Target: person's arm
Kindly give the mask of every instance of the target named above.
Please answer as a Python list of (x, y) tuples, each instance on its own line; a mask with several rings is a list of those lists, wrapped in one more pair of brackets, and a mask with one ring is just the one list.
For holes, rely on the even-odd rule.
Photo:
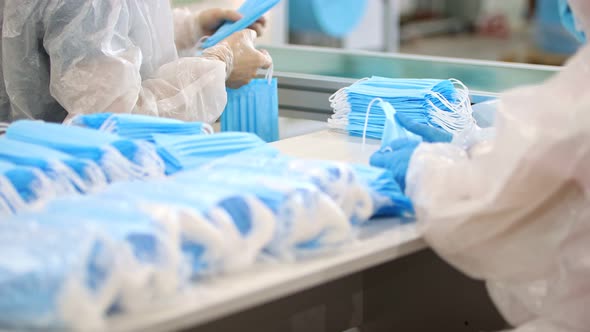
[[(50, 87), (52, 95), (71, 115), (104, 112), (145, 114), (191, 121), (214, 122), (222, 112), (226, 103), (226, 78), (236, 71), (236, 66), (254, 50), (242, 48), (242, 56), (234, 58), (233, 52), (226, 52), (227, 47), (219, 45), (219, 52), (224, 51), (224, 57), (197, 57), (177, 59), (163, 65), (148, 77), (141, 77), (142, 62), (156, 55), (143, 53), (130, 37), (130, 23), (142, 14), (132, 12), (139, 8), (128, 9), (125, 2), (106, 2), (96, 7), (92, 3), (72, 1), (62, 7), (70, 6), (65, 13), (55, 12), (47, 16), (47, 31), (44, 41), (44, 46), (50, 58), (51, 64), (50, 74), (51, 78)], [(163, 53), (175, 50), (171, 35), (169, 40), (153, 38), (142, 42), (155, 43), (153, 49)], [(171, 29), (171, 14), (168, 27), (144, 26), (145, 29)], [(252, 35), (242, 34), (235, 39), (254, 39)], [(248, 65), (259, 68), (264, 63), (252, 61)], [(165, 17), (158, 22), (167, 23)], [(164, 12), (157, 14), (166, 16)]]

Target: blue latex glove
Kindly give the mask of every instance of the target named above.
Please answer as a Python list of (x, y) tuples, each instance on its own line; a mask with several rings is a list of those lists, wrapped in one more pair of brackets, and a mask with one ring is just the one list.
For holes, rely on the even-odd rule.
[(559, 10), (562, 22), (562, 23), (580, 42), (585, 43), (586, 41), (586, 37), (584, 32), (579, 30), (576, 22), (575, 17), (567, 0), (559, 0)]
[(406, 184), (406, 175), (412, 155), (420, 143), (419, 141), (406, 139), (399, 139), (393, 141), (387, 146), (374, 153), (371, 157), (370, 162), (371, 166), (384, 168), (392, 172), (395, 180), (399, 185), (402, 191), (405, 192)]
[(395, 116), (398, 122), (405, 128), (409, 131), (417, 135), (422, 137), (425, 142), (434, 143), (448, 143), (452, 141), (453, 135), (441, 129), (433, 127), (427, 124), (414, 121), (414, 119), (406, 114), (400, 112), (396, 112)]

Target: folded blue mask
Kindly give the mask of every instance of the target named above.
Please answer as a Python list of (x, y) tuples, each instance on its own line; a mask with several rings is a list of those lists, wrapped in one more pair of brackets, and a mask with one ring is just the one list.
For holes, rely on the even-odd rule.
[(415, 215), (413, 205), (411, 201), (403, 192), (390, 171), (380, 168), (361, 165), (355, 165), (354, 169), (359, 179), (372, 189), (371, 192), (374, 208), (373, 213), (373, 217), (392, 217), (401, 218), (404, 220), (411, 220)]
[[(52, 184), (51, 180), (39, 169), (25, 166), (20, 166), (6, 161), (0, 160), (0, 174), (10, 181), (19, 197), (16, 201), (21, 200), (26, 203), (29, 204), (41, 199), (46, 198), (55, 197), (58, 193)], [(11, 197), (10, 193), (1, 192), (0, 195)], [(17, 198), (11, 198), (11, 201), (15, 200)]]
[(182, 183), (190, 183), (200, 188), (203, 182), (210, 183), (218, 187), (228, 187), (246, 193), (252, 194), (265, 204), (275, 215), (277, 222), (277, 226), (273, 239), (266, 248), (268, 252), (275, 256), (285, 259), (292, 259), (301, 255), (312, 254), (339, 247), (351, 239), (352, 234), (350, 223), (338, 205), (314, 185), (307, 182), (290, 179), (283, 176), (274, 176), (260, 172), (248, 172), (241, 170), (216, 170), (208, 171), (199, 170), (177, 174), (173, 179)]
[(111, 187), (100, 196), (110, 199), (118, 199), (148, 206), (162, 206), (178, 210), (181, 222), (180, 228), (183, 235), (183, 252), (191, 266), (191, 272), (193, 276), (205, 275), (225, 271), (237, 270), (252, 264), (272, 238), (276, 222), (274, 216), (265, 205), (250, 194), (204, 181), (179, 181), (172, 178), (160, 182), (140, 183), (120, 183)]
[(20, 195), (17, 190), (13, 187), (11, 180), (7, 178), (4, 175), (0, 174), (0, 218), (14, 213), (17, 211), (22, 210), (26, 207), (26, 203), (22, 199)]
[(18, 165), (31, 167), (39, 169), (53, 182), (53, 187), (57, 193), (74, 193), (81, 192), (83, 193), (103, 187), (107, 184), (105, 176), (101, 169), (94, 162), (87, 160), (77, 159), (70, 155), (48, 148), (38, 145), (21, 142), (4, 137), (0, 137), (0, 160), (12, 163)]
[(72, 119), (72, 124), (83, 127), (109, 132), (128, 139), (148, 141), (154, 143), (153, 135), (158, 134), (181, 135), (191, 135), (212, 134), (213, 130), (211, 126), (207, 124), (199, 122), (185, 122), (175, 119), (157, 117), (122, 113), (97, 113), (95, 114), (81, 115)]
[(172, 174), (182, 170), (187, 170), (194, 169), (218, 158), (249, 150), (255, 151), (259, 154), (274, 155), (278, 154), (279, 151), (267, 144), (254, 134), (233, 132), (231, 133), (222, 133), (210, 135), (192, 136), (154, 135), (154, 139), (160, 155), (165, 162), (167, 174)]
[(39, 145), (66, 153), (81, 159), (91, 160), (100, 166), (109, 181), (133, 179), (163, 175), (164, 171), (164, 165), (151, 144), (141, 141), (135, 141), (122, 138), (116, 135), (75, 126), (68, 126), (38, 121), (21, 120), (13, 123), (6, 131), (6, 138)]
[[(352, 85), (337, 92), (329, 99), (335, 114), (328, 120), (330, 128), (348, 133), (353, 136), (365, 136), (374, 139), (381, 139), (388, 117), (381, 103), (374, 106), (368, 116), (367, 111), (374, 100), (378, 98), (391, 105), (396, 112), (413, 118), (416, 123), (421, 123), (445, 130), (452, 134), (459, 132), (471, 127), (474, 121), (469, 100), (469, 91), (462, 83), (456, 80), (430, 80), (393, 79), (378, 77), (361, 80)], [(458, 90), (455, 85), (461, 86)]]
[(131, 275), (135, 272), (130, 265), (123, 264), (125, 252), (115, 245), (103, 234), (80, 223), (75, 228), (58, 228), (39, 224), (22, 217), (13, 217), (2, 220), (0, 224), (0, 299), (0, 326), (21, 330), (25, 329), (58, 330), (74, 329), (89, 330), (101, 327), (107, 315), (109, 307), (114, 303), (118, 294), (116, 290), (121, 287), (120, 276), (126, 273)]
[(202, 47), (207, 48), (214, 46), (234, 33), (245, 29), (252, 25), (266, 13), (280, 2), (280, 0), (247, 0), (238, 10), (239, 13), (243, 15), (243, 18), (233, 23), (228, 22), (221, 26), (213, 35), (209, 37), (203, 42)]
[(232, 131), (247, 132), (255, 134), (267, 142), (273, 142), (279, 140), (279, 116), (277, 79), (272, 79), (272, 69), (266, 79), (254, 79), (249, 84), (238, 89), (227, 89), (228, 102), (224, 111), (221, 117), (221, 128), (223, 132)]

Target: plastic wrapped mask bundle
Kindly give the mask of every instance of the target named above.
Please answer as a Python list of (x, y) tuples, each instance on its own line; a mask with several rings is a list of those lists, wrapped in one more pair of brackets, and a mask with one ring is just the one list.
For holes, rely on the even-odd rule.
[(135, 204), (152, 205), (156, 204), (177, 210), (183, 239), (182, 250), (190, 264), (192, 277), (194, 277), (238, 270), (251, 265), (258, 257), (263, 248), (271, 241), (277, 221), (270, 210), (253, 195), (229, 188), (205, 182), (185, 181), (176, 181), (171, 178), (164, 181), (155, 183), (121, 183), (113, 186), (101, 195), (110, 199), (122, 199)]
[(39, 145), (69, 154), (77, 158), (92, 161), (99, 165), (109, 181), (132, 179), (138, 179), (149, 177), (160, 176), (164, 174), (164, 165), (152, 144), (142, 141), (129, 140), (116, 135), (85, 128), (35, 121), (22, 120), (13, 123), (6, 131), (6, 137), (13, 140)]
[(39, 169), (52, 181), (52, 185), (55, 191), (59, 193), (76, 193), (80, 192), (84, 193), (101, 188), (107, 184), (106, 177), (98, 165), (89, 160), (82, 160), (56, 150), (33, 144), (25, 143), (5, 138), (0, 136), (0, 160), (21, 166), (25, 166)]
[(9, 201), (21, 201), (27, 204), (31, 204), (38, 200), (54, 197), (58, 194), (60, 194), (53, 185), (51, 180), (39, 169), (25, 166), (20, 166), (6, 161), (0, 160), (0, 174), (10, 181), (10, 182), (14, 188), (13, 192), (18, 193), (18, 198), (10, 196), (13, 194), (6, 192), (0, 193), (3, 197), (10, 197)]
[(60, 229), (75, 229), (81, 224), (89, 225), (107, 235), (125, 248), (137, 263), (129, 275), (122, 279), (123, 287), (119, 290), (117, 302), (113, 304), (117, 309), (124, 312), (138, 310), (155, 299), (162, 298), (176, 294), (189, 280), (189, 268), (181, 254), (181, 234), (173, 211), (159, 206), (141, 206), (120, 200), (112, 200), (99, 198), (94, 196), (72, 197), (51, 201), (40, 210), (22, 215), (39, 223)]
[(230, 131), (247, 132), (255, 134), (267, 142), (273, 142), (279, 140), (279, 119), (278, 90), (277, 79), (272, 77), (272, 69), (268, 71), (266, 79), (254, 79), (249, 84), (238, 89), (227, 89), (228, 97), (227, 105), (224, 112), (221, 117), (221, 129), (225, 132)]
[(243, 18), (235, 22), (231, 23), (229, 22), (220, 27), (214, 34), (206, 39), (202, 45), (203, 48), (208, 48), (214, 46), (234, 33), (245, 29), (254, 23), (266, 13), (280, 2), (280, 0), (246, 0), (242, 6), (238, 10), (239, 13), (243, 15)]
[(182, 135), (188, 136), (190, 135), (213, 134), (213, 129), (209, 124), (198, 122), (184, 122), (176, 119), (164, 118), (141, 115), (110, 113), (97, 113), (95, 114), (81, 115), (72, 119), (71, 123), (74, 125), (103, 131), (115, 134), (128, 139), (143, 140), (154, 143), (153, 134)]
[(247, 133), (234, 133), (222, 133), (210, 135), (190, 136), (154, 135), (155, 143), (158, 149), (158, 152), (164, 161), (166, 166), (166, 174), (173, 174), (182, 170), (191, 170), (203, 165), (216, 159), (248, 150), (259, 155), (275, 155), (279, 153), (276, 149), (267, 144), (255, 135)]
[(474, 121), (470, 104), (468, 89), (460, 82), (456, 80), (408, 79), (394, 79), (378, 77), (360, 80), (349, 87), (340, 90), (331, 96), (330, 100), (334, 113), (328, 121), (330, 129), (346, 132), (353, 136), (360, 136), (365, 135), (370, 138), (381, 139), (388, 115), (384, 110), (381, 103), (370, 108), (372, 102), (377, 98), (390, 104), (398, 112), (403, 113), (408, 117), (414, 117), (419, 122), (445, 130), (452, 134), (460, 132), (471, 127)]
[(21, 217), (12, 217), (0, 223), (0, 303), (0, 326), (21, 330), (27, 329), (54, 330), (62, 331), (68, 329), (88, 330), (101, 328), (109, 309), (116, 300), (121, 284), (121, 276), (127, 273), (133, 274), (133, 259), (104, 234), (80, 222), (76, 228), (59, 228), (38, 224)]
[(371, 196), (374, 208), (372, 217), (397, 217), (408, 220), (413, 219), (415, 214), (412, 202), (402, 191), (391, 172), (381, 168), (362, 165), (354, 165), (355, 172), (359, 179), (371, 188)]
[(266, 174), (274, 176), (280, 176), (295, 180), (312, 183), (331, 198), (341, 208), (348, 219), (354, 222), (364, 222), (371, 217), (373, 210), (370, 188), (358, 181), (352, 168), (348, 164), (334, 162), (301, 160), (280, 155), (274, 156), (263, 156), (253, 155), (245, 152), (220, 159), (200, 168), (204, 171), (211, 172), (218, 170), (242, 172), (255, 175)]
[(275, 176), (258, 172), (246, 172), (242, 170), (227, 170), (201, 171), (203, 170), (181, 173), (173, 177), (177, 182), (190, 183), (196, 187), (200, 188), (207, 185), (214, 187), (227, 187), (253, 195), (265, 204), (273, 213), (277, 220), (276, 230), (272, 240), (266, 248), (267, 252), (282, 259), (291, 260), (302, 256), (318, 254), (324, 251), (339, 248), (350, 241), (353, 235), (350, 223), (340, 207), (329, 197), (312, 184), (304, 181), (288, 179), (283, 176)]

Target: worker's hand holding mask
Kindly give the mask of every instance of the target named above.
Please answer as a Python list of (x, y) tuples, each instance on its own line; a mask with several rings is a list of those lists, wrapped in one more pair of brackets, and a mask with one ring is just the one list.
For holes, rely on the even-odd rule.
[(434, 127), (430, 125), (416, 121), (413, 117), (407, 114), (401, 113), (396, 113), (395, 117), (399, 124), (409, 131), (421, 137), (425, 142), (434, 143), (447, 143), (451, 142), (453, 138), (452, 134), (442, 129)]
[[(238, 21), (242, 18), (242, 14), (234, 10), (216, 8), (205, 10), (197, 15), (196, 19), (200, 27), (203, 36), (212, 36), (217, 30), (220, 27), (227, 21), (232, 22)], [(266, 25), (266, 20), (263, 16), (248, 28), (256, 32), (257, 36), (261, 36)]]
[(205, 50), (203, 53), (203, 57), (219, 60), (226, 64), (227, 71), (227, 87), (234, 89), (238, 88), (249, 83), (251, 79), (256, 77), (258, 69), (268, 69), (272, 64), (272, 59), (268, 53), (264, 50), (260, 51), (254, 47), (254, 41), (256, 37), (256, 32), (250, 29), (246, 29), (235, 33), (215, 46)]
[(400, 188), (405, 192), (406, 182), (406, 174), (413, 154), (420, 143), (419, 141), (408, 139), (398, 139), (389, 143), (389, 144), (373, 154), (370, 160), (371, 166), (383, 168), (389, 170), (393, 173), (395, 181), (399, 184)]

